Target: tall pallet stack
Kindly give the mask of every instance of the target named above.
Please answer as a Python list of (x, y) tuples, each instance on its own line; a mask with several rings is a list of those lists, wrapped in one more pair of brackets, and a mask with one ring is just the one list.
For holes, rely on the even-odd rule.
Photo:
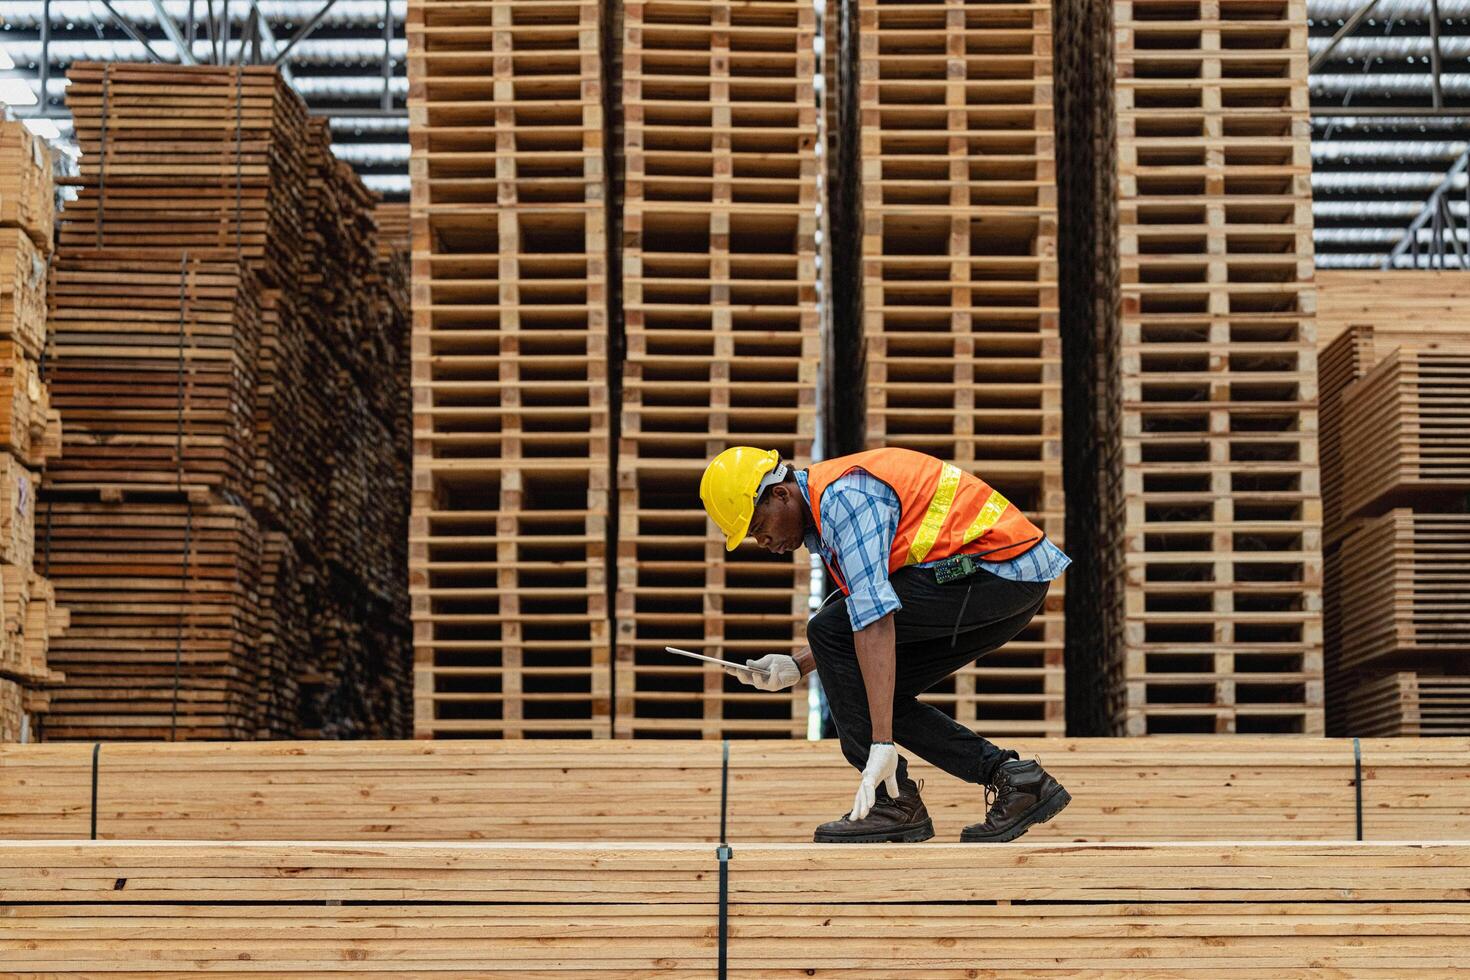
[[(1117, 207), (1117, 238), (1080, 242), (1070, 261), (1107, 261), (1098, 251), (1117, 250), (1121, 283), (1116, 295), (1095, 286), (1116, 326), (1072, 318), (1068, 331), (1101, 331), (1104, 347), (1097, 355), (1101, 389), (1121, 392), (1121, 412), (1102, 407), (1073, 435), (1095, 445), (1100, 544), (1125, 571), (1119, 610), (1099, 616), (1097, 631), (1108, 645), (1096, 679), (1106, 685), (1113, 731), (1129, 734), (1177, 732), (1320, 733), (1322, 729), (1321, 575), (1305, 3), (1263, 5), (1243, 0), (1125, 0), (1112, 5), (1117, 52), (1111, 101), (1096, 110), (1115, 124), (1117, 161), (1112, 198), (1097, 207)], [(1093, 166), (1081, 143), (1072, 165)], [(1074, 43), (1090, 44), (1088, 32), (1076, 33)]]
[(1324, 625), (1329, 734), (1363, 736), (1470, 734), (1470, 579), (1462, 561), (1470, 540), (1470, 517), (1463, 512), (1470, 489), (1470, 396), (1470, 322), (1408, 313), (1435, 296), (1437, 284), (1418, 272), (1374, 276), (1374, 294), (1361, 297), (1367, 305), (1321, 352), (1322, 462), (1325, 558)]
[(407, 604), (399, 493), (406, 485), (406, 386), (395, 377), (406, 323), (386, 315), (380, 296), (371, 196), (327, 147), (327, 133), (273, 70), (77, 64), (67, 93), (83, 152), (78, 198), (63, 215), (51, 295), (55, 401), (77, 417), (66, 436), (67, 457), (49, 472), (43, 500), (44, 558), (63, 597), (76, 605), (76, 628), (56, 650), (69, 675), (47, 729), (48, 738), (232, 738), (401, 734), (407, 727)]
[(57, 606), (51, 582), (36, 571), (36, 499), (41, 469), (60, 452), (60, 415), (52, 405), (40, 365), (47, 342), (46, 303), (46, 266), (53, 242), (54, 199), (51, 158), (45, 144), (16, 121), (0, 121), (0, 604), (0, 742), (32, 740), (36, 735), (36, 719), (49, 709), (49, 688), (64, 679), (50, 664), (49, 647), (68, 624), (67, 612)]
[(609, 458), (607, 271), (602, 5), (594, 2), (413, 0), (408, 19), (413, 257), (413, 498), (410, 547), (415, 659), (415, 734), (421, 737), (607, 736), (611, 725), (610, 617), (607, 602)]
[(815, 425), (819, 327), (816, 301), (818, 193), (815, 9), (803, 0), (757, 3), (713, 0), (692, 6), (636, 3), (623, 4), (622, 95), (625, 122), (622, 287), (626, 340), (618, 463), (616, 735), (665, 737), (800, 736), (806, 731), (805, 686), (774, 694), (754, 692), (716, 667), (691, 664), (662, 650), (668, 644), (735, 661), (795, 650), (803, 644), (810, 576), (807, 554), (770, 556), (750, 542), (729, 554), (702, 510), (697, 489), (707, 460), (731, 445), (777, 449), (794, 466), (809, 465)]
[[(897, 5), (865, 0), (858, 4), (859, 172), (838, 179), (861, 188), (862, 339), (866, 349), (866, 445), (901, 446), (944, 458), (992, 483), (1063, 546), (1062, 409), (1052, 77), (1052, 10), (1048, 2), (1001, 5), (942, 0)], [(995, 734), (1060, 735), (1065, 728), (1063, 588), (1054, 584), (1045, 609), (1019, 637), (925, 696), (964, 723)]]

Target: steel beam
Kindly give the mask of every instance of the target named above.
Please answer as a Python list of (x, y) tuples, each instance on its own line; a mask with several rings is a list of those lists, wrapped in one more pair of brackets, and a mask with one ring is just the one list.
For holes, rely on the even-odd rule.
[(1440, 20), (1438, 0), (1431, 0), (1431, 21), (1430, 25), (1431, 41), (1431, 70), (1433, 106), (1437, 110), (1443, 108), (1444, 100), (1442, 86), (1442, 65), (1440, 41)]
[(1377, 5), (1380, 0), (1367, 0), (1344, 24), (1333, 36), (1325, 48), (1311, 58), (1308, 67), (1309, 73), (1316, 71), (1321, 64), (1327, 60), (1343, 39), (1350, 35)]
[(326, 15), (338, 0), (327, 0), (313, 17), (292, 36), (284, 48), (277, 54), (273, 64), (281, 64), (287, 57), (294, 46), (314, 32)]
[(117, 26), (132, 39), (141, 45), (151, 60), (157, 63), (165, 62), (151, 46), (144, 35), (121, 15), (113, 6), (110, 0), (99, 0)]
[(164, 33), (175, 46), (183, 64), (194, 65), (198, 63), (193, 54), (191, 45), (185, 42), (183, 33), (166, 9), (162, 0), (150, 0), (152, 6)]
[(1382, 268), (1391, 270), (1395, 259), (1406, 251), (1410, 251), (1414, 258), (1417, 267), (1418, 247), (1418, 231), (1428, 223), (1438, 220), (1440, 198), (1452, 189), (1456, 179), (1460, 174), (1465, 173), (1470, 165), (1470, 148), (1466, 149), (1450, 167), (1444, 179), (1429, 196), (1419, 214), (1410, 224), (1404, 235), (1383, 260)]

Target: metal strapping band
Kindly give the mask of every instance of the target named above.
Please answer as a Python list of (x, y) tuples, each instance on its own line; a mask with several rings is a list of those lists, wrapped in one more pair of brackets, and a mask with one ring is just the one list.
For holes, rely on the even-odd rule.
[(944, 463), (935, 490), (908, 554), (908, 564), (916, 564), (923, 561), (936, 542), (951, 507), (960, 482), (961, 474), (958, 468), (951, 464)]
[(1364, 841), (1363, 824), (1363, 790), (1360, 741), (1355, 737), (1353, 741), (1355, 775), (1354, 781), (1356, 800), (1356, 840)]
[(236, 68), (236, 89), (235, 93), (236, 115), (235, 150), (236, 158), (235, 191), (236, 261), (240, 260), (242, 253), (242, 118), (243, 76), (243, 66)]
[(968, 543), (978, 538), (993, 527), (1011, 504), (998, 490), (993, 489), (975, 520), (964, 533), (962, 543)]
[[(188, 250), (181, 255), (180, 277), (176, 420), (176, 484), (180, 493), (184, 492), (183, 438), (186, 391), (184, 379), (184, 351), (188, 304)], [(176, 632), (170, 714), (170, 742), (176, 741), (181, 673), (182, 646), (185, 628), (186, 612), (181, 607)], [(185, 496), (185, 533), (180, 575), (180, 602), (185, 603), (189, 580), (189, 566), (192, 544), (192, 523), (193, 501)]]
[(99, 768), (99, 759), (101, 743), (94, 743), (91, 768), (91, 805), (90, 840), (97, 840), (97, 815)]
[(98, 198), (95, 233), (97, 248), (104, 247), (104, 233), (103, 229), (105, 217), (107, 151), (111, 61), (104, 66), (99, 161)]

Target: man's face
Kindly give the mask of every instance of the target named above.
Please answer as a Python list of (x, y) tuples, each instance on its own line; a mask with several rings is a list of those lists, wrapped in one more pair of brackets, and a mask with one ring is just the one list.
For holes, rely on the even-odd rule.
[(790, 484), (778, 484), (768, 491), (754, 511), (749, 530), (760, 546), (773, 553), (784, 554), (793, 551), (803, 543), (801, 505), (797, 498), (797, 492)]

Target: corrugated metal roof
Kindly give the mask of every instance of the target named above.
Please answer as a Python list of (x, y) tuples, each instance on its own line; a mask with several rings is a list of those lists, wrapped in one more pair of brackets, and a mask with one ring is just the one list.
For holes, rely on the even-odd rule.
[[(1314, 188), (1318, 264), (1325, 267), (1379, 265), (1465, 153), (1470, 126), (1470, 0), (1441, 0), (1438, 4), (1442, 105), (1466, 115), (1429, 117), (1434, 98), (1433, 72), (1434, 46), (1429, 0), (1381, 0), (1312, 74)], [(339, 154), (357, 167), (371, 186), (396, 198), (408, 191), (404, 20), (408, 0), (335, 0), (312, 35), (293, 47), (287, 59), (293, 82), (316, 112), (331, 115)], [(97, 0), (51, 0), (48, 78), (44, 109), (65, 133), (64, 73), (73, 60), (145, 60), (143, 45), (129, 39)], [(17, 65), (8, 75), (29, 80), (33, 90), (39, 88), (43, 0), (0, 0), (0, 41)], [(267, 53), (278, 49), (326, 5), (325, 0), (262, 0), (258, 6), (271, 35), (261, 45)], [(1331, 38), (1363, 5), (1362, 0), (1309, 0), (1310, 52), (1315, 58), (1328, 48)], [(152, 0), (114, 0), (113, 8), (141, 31), (161, 58), (178, 56), (161, 26)], [(1450, 219), (1461, 222), (1469, 203), (1463, 175), (1448, 183)], [(251, 6), (238, 0), (228, 8), (234, 36), (242, 32)], [(181, 25), (187, 20), (190, 0), (163, 0), (164, 9)], [(1426, 244), (1433, 238), (1433, 222), (1426, 222), (1417, 235)], [(202, 54), (206, 44), (202, 30), (194, 48)], [(195, 0), (196, 16), (203, 16), (204, 2)]]

